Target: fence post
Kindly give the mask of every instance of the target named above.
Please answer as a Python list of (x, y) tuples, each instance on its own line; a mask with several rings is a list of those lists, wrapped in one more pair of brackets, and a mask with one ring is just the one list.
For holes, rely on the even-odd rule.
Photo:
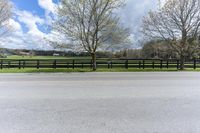
[(160, 60), (160, 69), (164, 68), (163, 67), (163, 60)]
[(196, 62), (197, 62), (195, 58), (194, 60), (194, 69), (196, 69)]
[(20, 70), (21, 68), (21, 61), (19, 59), (19, 66), (18, 66)]
[(75, 68), (75, 60), (73, 60), (73, 66), (72, 66), (74, 70)]
[(93, 60), (91, 60), (90, 63), (90, 67), (92, 70), (93, 64)]
[(108, 62), (108, 69), (112, 69), (112, 61), (108, 61), (107, 64)]
[(152, 68), (155, 69), (155, 62), (153, 60), (152, 64)]
[(53, 68), (56, 69), (57, 61), (58, 60), (54, 60), (53, 64)]
[(139, 61), (139, 69), (141, 69), (141, 61)]
[(179, 69), (179, 60), (177, 60), (177, 69)]
[(84, 67), (84, 65), (82, 61), (82, 70)]
[(37, 69), (39, 69), (40, 62), (41, 61), (37, 60)]
[(23, 61), (23, 70), (25, 67), (25, 61)]
[(3, 69), (3, 60), (1, 60), (1, 69)]
[(145, 69), (145, 60), (143, 60), (143, 69)]
[(55, 70), (57, 67), (57, 60), (55, 60)]
[(169, 61), (167, 59), (167, 70), (169, 67)]
[(128, 65), (128, 60), (126, 60), (125, 63), (125, 67), (127, 70), (129, 66)]
[(126, 69), (128, 69), (129, 68), (128, 63), (128, 59), (126, 62)]
[(11, 64), (9, 60), (8, 62), (8, 68), (10, 68), (10, 64)]

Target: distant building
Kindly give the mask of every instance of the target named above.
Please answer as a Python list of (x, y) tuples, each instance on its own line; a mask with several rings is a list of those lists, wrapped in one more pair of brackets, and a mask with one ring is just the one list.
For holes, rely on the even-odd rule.
[(60, 56), (60, 54), (56, 53), (54, 53), (53, 56)]

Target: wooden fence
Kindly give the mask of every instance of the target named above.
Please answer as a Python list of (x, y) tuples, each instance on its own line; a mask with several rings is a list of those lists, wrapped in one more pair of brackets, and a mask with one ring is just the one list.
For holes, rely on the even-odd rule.
[[(37, 60), (31, 59), (16, 60), (8, 59), (1, 59), (0, 62), (0, 69), (8, 68), (6, 69), (13, 68), (23, 69), (26, 68), (34, 68), (38, 69), (43, 68), (54, 68), (52, 69), (61, 68), (71, 69), (80, 68), (82, 69), (87, 68), (92, 68), (92, 60), (86, 59), (44, 59)], [(173, 60), (151, 59), (114, 59), (110, 60), (106, 59), (97, 59), (97, 68), (106, 68), (110, 69), (115, 68), (123, 68), (127, 69), (132, 68), (144, 69), (149, 68), (157, 69), (161, 69), (168, 68), (166, 69), (172, 68), (179, 69), (180, 65), (180, 60)], [(185, 68), (190, 68), (195, 69), (200, 68), (200, 60), (189, 60), (185, 62)]]

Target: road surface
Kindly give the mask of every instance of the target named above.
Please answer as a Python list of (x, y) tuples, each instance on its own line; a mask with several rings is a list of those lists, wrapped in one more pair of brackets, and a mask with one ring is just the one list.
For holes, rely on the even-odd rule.
[(0, 74), (0, 133), (200, 133), (200, 73), (191, 72), (185, 72), (169, 73), (164, 73), (79, 73), (35, 74)]

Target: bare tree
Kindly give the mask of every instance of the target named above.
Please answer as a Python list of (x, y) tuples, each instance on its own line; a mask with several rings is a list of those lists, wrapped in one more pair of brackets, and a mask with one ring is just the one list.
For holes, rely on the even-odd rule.
[(0, 0), (0, 36), (2, 36), (8, 31), (9, 27), (9, 20), (11, 17), (11, 5), (9, 1), (7, 0)]
[(53, 27), (55, 31), (60, 33), (64, 35), (67, 39), (71, 40), (75, 44), (79, 44), (74, 46), (81, 48), (86, 51), (91, 55), (93, 62), (93, 70), (96, 70), (96, 50), (108, 49), (109, 47), (113, 47), (119, 44), (122, 44), (127, 41), (128, 35), (128, 30), (120, 26), (119, 19), (114, 11), (119, 8), (123, 6), (124, 2), (123, 0), (62, 0), (60, 5), (58, 8), (58, 17)]
[(180, 65), (180, 69), (183, 70), (184, 68), (185, 61), (186, 57), (194, 55), (195, 53), (199, 51), (200, 47), (199, 39), (200, 27), (200, 0), (167, 0), (165, 4), (160, 10), (156, 11), (150, 11), (148, 15), (144, 18), (143, 23), (143, 33), (147, 36), (156, 40), (157, 39), (162, 39), (168, 42), (169, 46), (173, 50), (178, 54), (181, 61)]

